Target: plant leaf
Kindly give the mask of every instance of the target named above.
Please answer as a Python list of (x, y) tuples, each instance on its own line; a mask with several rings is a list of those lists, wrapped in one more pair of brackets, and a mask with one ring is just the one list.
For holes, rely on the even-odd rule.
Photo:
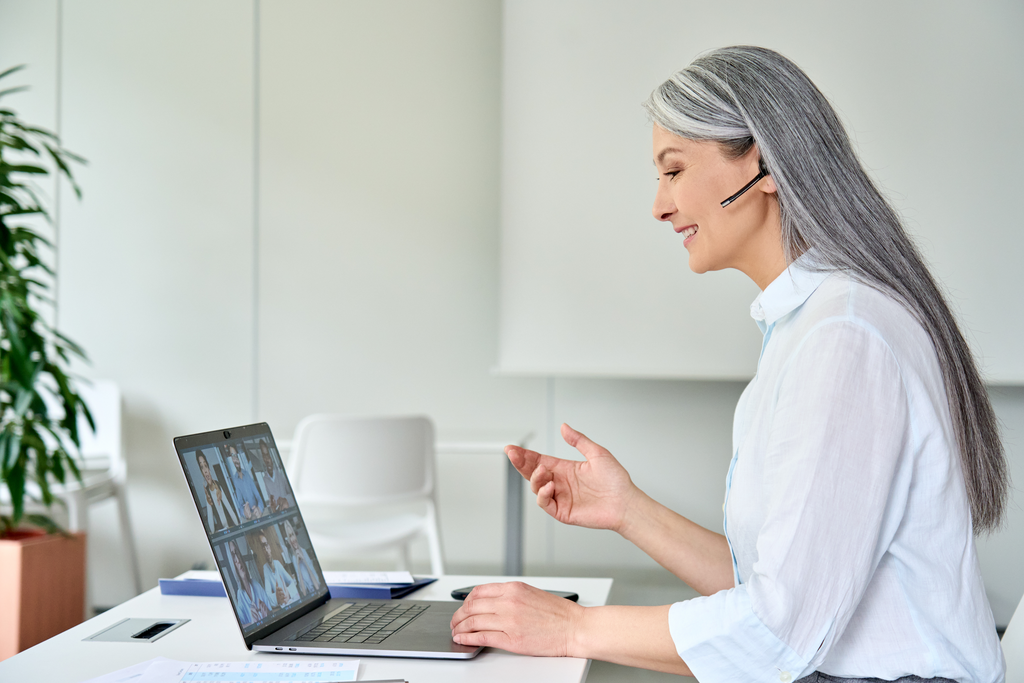
[(22, 64), (9, 68), (1, 73), (0, 74), (0, 79), (1, 79), (9, 75), (25, 68), (28, 65)]
[(13, 467), (9, 468), (5, 476), (5, 481), (11, 498), (12, 516), (11, 514), (12, 525), (16, 525), (21, 520), (24, 510), (25, 486), (25, 473), (23, 467), (17, 464)]
[(35, 513), (25, 515), (25, 520), (34, 526), (41, 528), (48, 534), (60, 534), (66, 537), (73, 535), (56, 523), (53, 519), (46, 515)]

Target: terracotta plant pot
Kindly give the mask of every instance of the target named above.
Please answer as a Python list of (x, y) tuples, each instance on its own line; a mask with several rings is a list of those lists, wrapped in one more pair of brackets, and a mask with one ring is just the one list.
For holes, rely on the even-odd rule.
[(84, 533), (67, 536), (25, 530), (0, 540), (0, 660), (11, 656), (82, 622), (84, 614), (86, 545)]

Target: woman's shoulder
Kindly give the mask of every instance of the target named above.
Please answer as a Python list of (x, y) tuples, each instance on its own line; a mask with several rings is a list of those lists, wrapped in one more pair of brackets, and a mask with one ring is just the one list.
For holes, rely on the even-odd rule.
[(926, 332), (911, 310), (892, 293), (886, 292), (875, 286), (861, 282), (842, 272), (832, 272), (808, 299), (801, 313), (804, 324), (819, 325), (831, 322), (844, 322), (867, 328), (885, 338), (917, 337), (918, 341), (928, 339)]
[(892, 294), (872, 285), (861, 282), (844, 273), (834, 272), (829, 275), (808, 299), (801, 313), (799, 324), (805, 333), (827, 326), (837, 326), (870, 334), (892, 353), (903, 370), (915, 369), (915, 374), (923, 372), (930, 375), (938, 370), (937, 359), (932, 341), (923, 326), (907, 306)]

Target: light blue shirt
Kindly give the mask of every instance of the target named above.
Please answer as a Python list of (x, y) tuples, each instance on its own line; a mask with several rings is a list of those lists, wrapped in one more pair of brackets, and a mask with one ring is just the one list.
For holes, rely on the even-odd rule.
[(263, 587), (256, 583), (251, 581), (250, 586), (253, 593), (252, 597), (241, 585), (236, 592), (236, 608), (243, 626), (250, 625), (259, 620), (257, 617), (257, 606), (260, 602), (269, 610), (272, 606), (270, 601)]
[(248, 502), (255, 519), (257, 508), (262, 510), (263, 504), (260, 500), (255, 483), (250, 474), (242, 469), (236, 469), (234, 478), (232, 476), (232, 483), (235, 489), (237, 510), (238, 509), (239, 520), (243, 523), (247, 519), (244, 513), (244, 503)]
[[(298, 599), (298, 589), (295, 582), (279, 560), (274, 559), (268, 564), (263, 566), (264, 582), (264, 588), (270, 602), (271, 607), (277, 608), (282, 607)], [(285, 603), (279, 604), (277, 596), (277, 588), (283, 589), (286, 597)]]
[(318, 577), (314, 571), (312, 562), (308, 554), (305, 549), (300, 547), (297, 552), (292, 553), (294, 567), (305, 583), (306, 591), (303, 595), (308, 594), (319, 588), (319, 581)]
[(891, 680), (910, 675), (989, 683), (1004, 679), (1004, 663), (978, 564), (967, 497), (941, 374), (931, 340), (909, 312), (890, 297), (841, 275), (806, 271), (799, 260), (763, 291), (750, 309), (764, 336), (757, 372), (735, 410), (732, 460), (727, 478), (724, 526), (733, 561), (735, 588), (671, 606), (668, 625), (678, 653), (702, 683), (733, 681), (788, 683), (816, 671), (839, 677), (874, 677)]

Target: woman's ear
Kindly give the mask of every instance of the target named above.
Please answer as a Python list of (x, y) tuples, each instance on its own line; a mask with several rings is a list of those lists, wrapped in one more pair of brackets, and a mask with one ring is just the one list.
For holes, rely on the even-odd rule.
[[(747, 153), (751, 155), (753, 159), (757, 160), (756, 163), (755, 173), (762, 172), (765, 167), (762, 159), (760, 155), (760, 150), (755, 142)], [(768, 193), (777, 193), (777, 188), (771, 175), (766, 173), (764, 182), (757, 185), (762, 191)]]

